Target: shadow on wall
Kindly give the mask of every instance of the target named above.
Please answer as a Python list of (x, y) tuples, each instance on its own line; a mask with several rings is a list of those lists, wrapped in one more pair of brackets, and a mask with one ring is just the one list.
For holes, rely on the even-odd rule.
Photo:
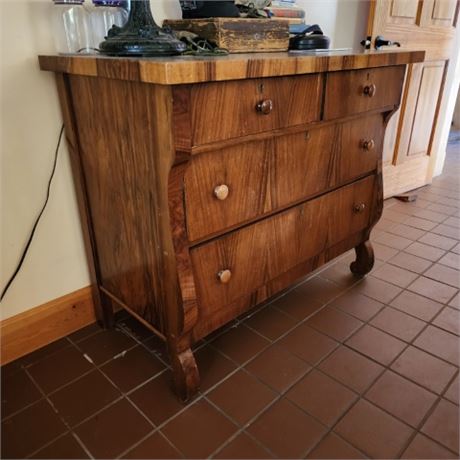
[(360, 43), (367, 35), (367, 26), (370, 4), (369, 0), (338, 0), (336, 12), (336, 20), (334, 33), (335, 41), (334, 47), (349, 47), (355, 49), (361, 50), (363, 49)]

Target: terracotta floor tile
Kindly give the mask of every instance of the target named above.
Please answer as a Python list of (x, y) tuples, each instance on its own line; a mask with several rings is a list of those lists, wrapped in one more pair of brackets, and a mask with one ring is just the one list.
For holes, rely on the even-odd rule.
[(120, 396), (120, 392), (102, 375), (99, 371), (95, 370), (57, 391), (49, 396), (53, 404), (60, 415), (68, 424), (72, 426), (80, 422), (113, 401)]
[(303, 375), (310, 368), (307, 364), (284, 348), (277, 345), (273, 345), (263, 352), (254, 360), (245, 366), (248, 371), (267, 384), (274, 389), (280, 392), (285, 390)]
[(391, 206), (390, 208), (384, 210), (383, 214), (383, 218), (398, 223), (403, 223), (407, 220), (408, 216), (405, 214), (391, 210)]
[(441, 446), (418, 432), (417, 434), (403, 454), (400, 458), (407, 459), (454, 459), (459, 457)]
[(448, 305), (454, 308), (459, 309), (460, 309), (460, 293), (457, 293), (455, 297), (450, 301)]
[(319, 369), (351, 388), (359, 393), (364, 392), (384, 369), (383, 367), (344, 346), (340, 346), (335, 352), (319, 365)]
[(450, 250), (456, 254), (460, 254), (460, 243), (458, 243), (455, 247)]
[(418, 277), (418, 274), (412, 272), (396, 266), (388, 264), (385, 264), (380, 267), (372, 272), (372, 276), (404, 288), (406, 287)]
[(309, 454), (306, 458), (311, 459), (358, 459), (367, 458), (366, 456), (331, 431)]
[(423, 388), (396, 374), (387, 370), (367, 392), (365, 397), (379, 407), (412, 426), (417, 427), (425, 415), (437, 400), (437, 396)]
[(391, 264), (411, 271), (420, 274), (422, 273), (432, 265), (432, 262), (426, 259), (404, 252), (400, 252), (388, 261)]
[(115, 358), (100, 368), (110, 380), (123, 392), (127, 392), (162, 371), (165, 367), (163, 363), (151, 353), (143, 347), (139, 345), (126, 353)]
[(441, 264), (457, 270), (460, 270), (460, 257), (459, 255), (454, 253), (455, 252), (447, 252), (438, 262)]
[(402, 250), (411, 244), (413, 242), (409, 239), (389, 233), (382, 231), (378, 235), (374, 237), (373, 241), (390, 247), (398, 250)]
[(348, 262), (342, 262), (341, 260), (331, 266), (320, 273), (321, 278), (331, 281), (341, 286), (347, 287), (352, 285), (360, 281), (354, 276), (350, 270)]
[(444, 250), (449, 250), (453, 248), (458, 242), (454, 239), (445, 237), (432, 233), (427, 233), (418, 240), (418, 241), (422, 243), (437, 247)]
[(77, 343), (82, 340), (89, 337), (90, 336), (103, 331), (103, 330), (97, 323), (93, 323), (67, 336), (72, 342)]
[(204, 391), (209, 389), (238, 367), (231, 361), (211, 346), (206, 346), (201, 348), (195, 353), (195, 357), (198, 367), (200, 375), (200, 389)]
[(404, 222), (405, 224), (422, 230), (429, 231), (433, 229), (436, 225), (436, 223), (428, 220), (423, 219), (413, 216), (407, 218)]
[(427, 277), (441, 282), (441, 283), (448, 284), (454, 287), (460, 287), (460, 272), (456, 269), (439, 264), (433, 264), (423, 275)]
[(343, 313), (339, 310), (327, 306), (321, 310), (309, 319), (306, 324), (338, 341), (343, 341), (364, 323), (348, 315)]
[(28, 369), (31, 375), (46, 394), (75, 379), (94, 368), (94, 366), (85, 358), (81, 352), (72, 346), (64, 348), (32, 365)]
[(433, 319), (436, 314), (443, 308), (442, 304), (409, 291), (404, 291), (390, 303), (391, 306), (401, 311), (417, 317), (425, 321), (429, 321)]
[(378, 313), (378, 315), (371, 320), (370, 324), (404, 341), (409, 342), (415, 338), (426, 325), (426, 323), (420, 320), (399, 311), (390, 307), (387, 307)]
[(439, 327), (460, 336), (460, 311), (449, 307), (447, 307), (433, 320), (433, 324)]
[(399, 251), (398, 250), (388, 246), (374, 242), (372, 243), (374, 251), (374, 254), (376, 261), (386, 262), (397, 255)]
[(457, 293), (457, 289), (453, 287), (430, 279), (423, 276), (420, 276), (416, 281), (411, 284), (408, 288), (410, 290), (424, 296), (441, 303), (448, 303), (452, 297)]
[(160, 459), (179, 459), (184, 457), (159, 431), (157, 431), (144, 440), (139, 444), (128, 452), (121, 458), (130, 459), (151, 459), (155, 458)]
[(457, 376), (454, 380), (450, 385), (444, 394), (444, 397), (450, 401), (458, 405), (459, 403), (460, 386), (459, 383), (459, 377), (457, 374)]
[(30, 379), (24, 370), (20, 369), (16, 372), (4, 375), (2, 367), (1, 376), (1, 415), (2, 419), (42, 398), (42, 395), (35, 385)]
[(207, 402), (202, 399), (190, 406), (183, 412), (169, 422), (162, 430), (162, 431), (175, 446), (184, 454), (186, 458), (206, 458), (228, 439), (237, 429), (237, 426), (231, 422)]
[(447, 218), (444, 214), (436, 212), (431, 210), (423, 209), (417, 209), (413, 208), (412, 215), (417, 217), (439, 223), (444, 221)]
[(129, 399), (156, 425), (159, 425), (186, 407), (172, 391), (172, 375), (168, 370), (147, 383), (129, 395)]
[(322, 307), (323, 303), (310, 298), (295, 291), (292, 291), (273, 302), (272, 306), (280, 310), (298, 320), (301, 320), (314, 313), (320, 308)]
[(118, 330), (113, 329), (111, 330), (105, 330), (86, 339), (81, 341), (78, 345), (92, 360), (95, 364), (100, 364), (129, 349), (135, 346), (136, 342), (130, 337), (124, 333)]
[(458, 228), (460, 228), (460, 219), (456, 217), (451, 216), (443, 222), (443, 224)]
[(149, 433), (153, 428), (146, 420), (126, 399), (122, 399), (77, 427), (74, 431), (79, 437), (95, 458), (116, 458), (131, 446)]
[(456, 239), (460, 239), (460, 230), (457, 228), (442, 224), (441, 224), (432, 229), (432, 233), (436, 233), (447, 237)]
[(331, 306), (339, 309), (363, 321), (367, 321), (375, 315), (384, 305), (381, 303), (375, 300), (351, 290), (333, 301), (330, 305)]
[(278, 394), (246, 372), (241, 370), (224, 381), (207, 395), (207, 398), (215, 404), (234, 420), (242, 426), (246, 423), (271, 402), (272, 402)]
[(442, 399), (425, 423), (421, 429), (421, 432), (434, 439), (458, 454), (459, 450), (459, 407), (447, 401)]
[(307, 451), (314, 446), (325, 432), (326, 428), (285, 399), (281, 399), (272, 406), (247, 428), (247, 431), (273, 452), (278, 458), (301, 458), (306, 455)]
[(58, 351), (63, 349), (63, 348), (71, 346), (71, 344), (67, 338), (62, 338), (47, 345), (19, 359), (20, 364), (26, 367)]
[(399, 236), (404, 237), (413, 241), (418, 239), (427, 233), (425, 231), (420, 229), (402, 224), (397, 224), (392, 226), (389, 232)]
[(323, 373), (313, 370), (287, 392), (286, 397), (327, 426), (332, 426), (336, 421), (351, 405), (356, 399), (358, 395)]
[(389, 231), (397, 225), (399, 224), (387, 219), (384, 217), (382, 217), (376, 224), (374, 227), (374, 231), (377, 230)]
[(334, 430), (355, 446), (372, 457), (377, 458), (396, 458), (407, 443), (413, 431), (412, 429), (395, 418), (389, 415), (373, 405), (361, 399), (343, 418), (337, 425)]
[(329, 301), (340, 294), (345, 288), (329, 281), (317, 276), (313, 278), (298, 286), (295, 290), (299, 293), (307, 298), (318, 301), (318, 302), (325, 303)]
[(270, 340), (275, 340), (285, 333), (288, 330), (295, 326), (296, 322), (293, 318), (274, 308), (267, 306), (246, 320), (245, 319), (245, 324)]
[(158, 358), (165, 363), (169, 364), (169, 356), (166, 343), (158, 337), (154, 335), (151, 338), (144, 341), (142, 344)]
[(384, 365), (389, 365), (405, 347), (405, 343), (377, 329), (367, 325), (366, 325), (346, 341), (346, 345), (366, 355)]
[(39, 459), (86, 459), (90, 457), (88, 455), (72, 434), (67, 433), (31, 456), (30, 458)]
[(312, 365), (315, 365), (328, 354), (338, 345), (337, 342), (323, 334), (311, 328), (305, 323), (303, 323), (278, 342), (279, 345), (308, 363)]
[(8, 419), (2, 421), (1, 428), (1, 458), (24, 458), (40, 448), (45, 444), (66, 431), (66, 427), (59, 418), (46, 400), (41, 400)]
[(270, 452), (246, 433), (243, 432), (239, 434), (212, 458), (225, 459), (262, 459), (273, 458)]
[(268, 340), (262, 337), (257, 333), (248, 328), (243, 324), (241, 322), (238, 326), (230, 328), (229, 330), (212, 341), (212, 346), (216, 348), (238, 364), (242, 364), (250, 359), (265, 348), (271, 343)]
[(460, 339), (455, 335), (430, 325), (426, 328), (414, 342), (414, 345), (451, 363), (457, 366), (460, 364), (459, 356), (460, 346)]
[(410, 345), (393, 364), (391, 368), (400, 374), (429, 389), (439, 394), (444, 390), (451, 379), (456, 372), (456, 368), (435, 357), (415, 348)]
[(384, 303), (388, 303), (396, 297), (403, 289), (373, 277), (367, 277), (354, 287), (353, 287), (351, 291), (354, 291), (360, 294), (366, 295), (380, 302)]
[(418, 242), (415, 242), (405, 249), (405, 252), (434, 262), (438, 260), (445, 254), (444, 250)]
[(118, 322), (117, 325), (127, 332), (130, 335), (140, 341), (144, 341), (149, 339), (154, 336), (154, 333), (136, 319), (135, 317), (130, 316)]
[(451, 215), (456, 213), (457, 209), (458, 208), (450, 206), (446, 206), (436, 203), (432, 204), (429, 204), (426, 209), (435, 211), (447, 215)]

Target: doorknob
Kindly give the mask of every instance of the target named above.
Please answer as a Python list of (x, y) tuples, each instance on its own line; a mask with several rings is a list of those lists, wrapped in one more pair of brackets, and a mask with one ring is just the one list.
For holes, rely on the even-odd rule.
[(392, 42), (394, 41), (383, 39), (385, 38), (381, 36), (377, 36), (375, 39), (374, 44), (376, 50), (378, 50), (383, 46), (394, 46), (399, 47), (402, 45), (398, 42)]

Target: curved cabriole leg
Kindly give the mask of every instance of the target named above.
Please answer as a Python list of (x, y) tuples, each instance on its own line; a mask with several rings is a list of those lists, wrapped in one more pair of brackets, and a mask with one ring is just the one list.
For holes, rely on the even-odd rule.
[(173, 372), (173, 378), (174, 388), (176, 393), (183, 402), (187, 401), (194, 397), (198, 391), (200, 383), (200, 379), (198, 369), (192, 350), (189, 348), (179, 353), (170, 350), (171, 363)]
[(356, 256), (356, 260), (350, 264), (350, 269), (353, 274), (361, 277), (365, 275), (370, 272), (374, 265), (374, 253), (373, 248), (370, 241), (367, 240), (355, 247)]

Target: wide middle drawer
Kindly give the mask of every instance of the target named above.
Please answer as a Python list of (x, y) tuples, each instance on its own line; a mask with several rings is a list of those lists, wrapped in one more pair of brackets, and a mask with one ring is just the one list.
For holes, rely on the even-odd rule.
[(312, 129), (298, 133), (233, 146), (214, 152), (200, 154), (193, 157), (185, 176), (185, 199), (188, 237), (191, 242), (221, 231), (336, 187), (375, 170), (382, 147), (384, 128), (382, 114), (377, 114), (365, 118)]
[(191, 258), (202, 316), (235, 301), (240, 297), (250, 294), (271, 280), (366, 228), (369, 224), (372, 207), (375, 201), (374, 190), (375, 176), (372, 175), (339, 189), (243, 228), (224, 236), (191, 249)]

